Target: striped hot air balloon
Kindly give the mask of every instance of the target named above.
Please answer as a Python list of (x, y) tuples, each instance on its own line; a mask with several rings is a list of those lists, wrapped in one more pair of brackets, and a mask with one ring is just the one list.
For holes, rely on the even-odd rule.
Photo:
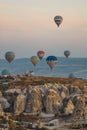
[(53, 56), (48, 56), (46, 59), (46, 61), (50, 68), (53, 69), (57, 63), (57, 57)]

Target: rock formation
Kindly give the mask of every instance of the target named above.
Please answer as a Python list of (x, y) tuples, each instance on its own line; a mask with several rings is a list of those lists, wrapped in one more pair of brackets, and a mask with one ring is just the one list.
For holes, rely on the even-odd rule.
[(1, 103), (0, 105), (0, 116), (3, 116), (4, 114), (4, 113)]
[(51, 89), (49, 89), (44, 97), (44, 105), (47, 113), (55, 113), (59, 112), (59, 109), (57, 108), (60, 108), (62, 103), (61, 104), (61, 99), (59, 95), (55, 90)]
[(19, 94), (15, 100), (14, 105), (14, 113), (18, 115), (24, 111), (25, 109), (26, 100), (26, 96), (22, 95), (24, 94)]
[(0, 97), (0, 103), (3, 109), (9, 108), (10, 106), (10, 105), (7, 100), (8, 99), (3, 98), (5, 97)]
[(78, 121), (82, 120), (87, 119), (87, 95), (86, 94), (84, 95), (82, 94), (78, 99), (76, 105), (76, 106), (73, 113), (73, 119), (74, 121)]
[[(23, 112), (28, 112), (28, 113), (32, 112), (32, 113), (36, 112), (40, 112), (42, 111), (48, 113), (59, 113), (64, 112), (66, 114), (72, 114), (76, 109), (77, 104), (80, 104), (80, 98), (82, 98), (83, 100), (83, 96), (81, 96), (82, 92), (85, 96), (87, 92), (87, 87), (85, 83), (85, 85), (79, 84), (74, 85), (68, 82), (67, 84), (63, 83), (47, 83), (40, 85), (34, 85), (36, 86), (30, 85), (25, 86), (21, 85), (18, 85), (13, 88), (12, 89), (10, 85), (10, 89), (5, 90), (3, 93), (4, 94), (0, 93), (0, 103), (3, 109), (4, 110), (10, 107), (10, 112), (14, 112), (15, 114), (19, 114)], [(86, 106), (86, 102), (84, 97), (84, 101)], [(86, 107), (83, 105), (85, 108), (86, 111)], [(83, 109), (80, 105), (81, 109)], [(41, 81), (40, 82), (41, 84)]]
[(64, 112), (66, 115), (74, 113), (73, 112), (75, 107), (72, 101), (70, 100), (69, 100), (64, 108)]
[(42, 92), (41, 91), (38, 87), (34, 86), (36, 87), (32, 87), (30, 86), (27, 91), (27, 99), (26, 110), (24, 111), (29, 112), (34, 112), (41, 111), (42, 107)]

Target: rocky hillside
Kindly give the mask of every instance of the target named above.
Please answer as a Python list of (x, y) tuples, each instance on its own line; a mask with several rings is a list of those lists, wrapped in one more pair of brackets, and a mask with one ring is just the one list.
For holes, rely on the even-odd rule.
[[(39, 77), (33, 76), (29, 77), (23, 76), (15, 76), (17, 77), (9, 78), (4, 78), (0, 79), (3, 80), (3, 81), (8, 83), (6, 84), (2, 84), (0, 87), (1, 90), (0, 95), (0, 108), (2, 111), (3, 112), (9, 112), (14, 113), (18, 115), (23, 112), (30, 113), (41, 112), (59, 114), (66, 114), (64, 115), (72, 114), (77, 112), (80, 107), (84, 112), (82, 113), (87, 113), (87, 95), (86, 97), (87, 89), (87, 81), (85, 80), (69, 78), (62, 78), (44, 77)], [(82, 101), (83, 103), (84, 109), (82, 106)], [(87, 118), (87, 114), (83, 114), (86, 116)]]

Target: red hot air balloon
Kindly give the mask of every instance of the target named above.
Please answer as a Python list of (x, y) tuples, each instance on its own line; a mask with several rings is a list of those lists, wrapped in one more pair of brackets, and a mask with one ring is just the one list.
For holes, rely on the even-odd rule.
[(40, 60), (44, 57), (45, 53), (45, 52), (41, 50), (37, 52), (37, 56), (38, 56)]

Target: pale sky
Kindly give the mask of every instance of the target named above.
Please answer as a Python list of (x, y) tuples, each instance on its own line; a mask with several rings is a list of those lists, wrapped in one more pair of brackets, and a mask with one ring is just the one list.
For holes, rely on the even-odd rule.
[[(5, 52), (10, 50), (15, 52), (17, 58), (27, 57), (28, 58), (36, 54), (38, 50), (44, 50), (47, 56), (49, 55), (64, 56), (63, 54), (64, 50), (70, 50), (71, 52), (71, 57), (87, 57), (87, 0), (0, 0), (0, 58), (4, 58), (4, 56)], [(57, 16), (55, 15), (60, 15), (63, 17), (63, 21), (59, 28), (57, 26), (54, 21), (54, 16)]]

